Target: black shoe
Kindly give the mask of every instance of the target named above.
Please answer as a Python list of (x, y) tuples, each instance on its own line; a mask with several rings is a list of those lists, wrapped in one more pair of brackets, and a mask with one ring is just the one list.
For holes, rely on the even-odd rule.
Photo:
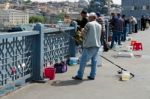
[(89, 76), (86, 77), (90, 80), (94, 80), (96, 79)]
[(72, 79), (77, 80), (82, 80), (82, 78), (77, 77), (79, 76), (76, 76), (72, 77)]

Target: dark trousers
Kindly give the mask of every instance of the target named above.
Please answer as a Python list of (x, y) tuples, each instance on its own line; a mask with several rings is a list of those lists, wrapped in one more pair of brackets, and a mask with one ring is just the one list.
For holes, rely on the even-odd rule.
[(121, 41), (126, 41), (127, 31), (127, 27), (124, 27), (124, 29), (121, 36)]
[(138, 31), (138, 26), (139, 25), (135, 24), (135, 29), (134, 33), (137, 33)]
[(146, 24), (145, 23), (141, 23), (141, 31), (144, 31), (146, 27)]

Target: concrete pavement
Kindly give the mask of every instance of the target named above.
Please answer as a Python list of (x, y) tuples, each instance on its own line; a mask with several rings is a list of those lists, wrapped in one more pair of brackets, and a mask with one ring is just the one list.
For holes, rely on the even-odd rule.
[[(58, 74), (56, 75), (56, 79), (53, 81), (47, 81), (49, 82), (43, 84), (35, 83), (29, 84), (20, 89), (5, 96), (1, 97), (1, 99), (150, 99), (150, 48), (149, 46), (150, 42), (150, 29), (145, 31), (140, 31), (136, 34), (132, 34), (131, 37), (134, 39), (142, 42), (144, 50), (139, 52), (140, 51), (134, 52), (135, 54), (142, 55), (142, 57), (138, 57), (128, 58), (120, 57), (116, 58), (112, 56), (115, 55), (119, 52), (112, 50), (108, 52), (103, 53), (104, 56), (110, 59), (119, 65), (134, 73), (136, 77), (128, 81), (119, 81), (119, 77), (117, 76), (117, 72), (119, 69), (110, 63), (105, 60), (103, 60), (103, 65), (102, 67), (98, 67), (96, 79), (93, 81), (87, 80), (86, 77), (89, 73), (90, 69), (90, 67), (86, 67), (85, 75), (83, 81), (76, 81), (71, 79), (71, 77), (75, 75), (77, 71), (78, 67), (79, 66), (70, 66), (68, 72), (63, 74)], [(131, 41), (126, 41), (123, 46), (129, 45)]]

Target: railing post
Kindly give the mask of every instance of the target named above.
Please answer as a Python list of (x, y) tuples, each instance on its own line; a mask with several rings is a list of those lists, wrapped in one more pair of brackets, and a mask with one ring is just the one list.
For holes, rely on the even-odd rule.
[(33, 80), (38, 81), (39, 80), (43, 80), (43, 56), (44, 48), (42, 47), (44, 47), (43, 43), (44, 41), (44, 37), (43, 28), (44, 28), (42, 24), (41, 23), (37, 23), (34, 28), (34, 30), (39, 31), (39, 35), (38, 35), (34, 37), (35, 41), (34, 39), (34, 44), (33, 49), (34, 47), (33, 54)]
[(75, 40), (72, 38), (74, 37), (77, 30), (77, 23), (73, 21), (71, 25), (70, 26), (74, 27), (74, 29), (70, 31), (70, 34), (71, 38), (70, 36), (69, 47), (69, 56), (72, 57), (76, 57), (77, 51), (77, 47), (75, 43)]

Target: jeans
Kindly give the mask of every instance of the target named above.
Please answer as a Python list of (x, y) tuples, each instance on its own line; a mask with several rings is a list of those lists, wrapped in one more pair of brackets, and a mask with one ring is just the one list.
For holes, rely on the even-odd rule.
[(129, 34), (132, 34), (132, 27), (133, 29), (131, 22), (129, 25)]
[(128, 35), (129, 33), (129, 24), (127, 24), (126, 31), (126, 36), (130, 36)]
[(91, 59), (91, 63), (92, 63), (90, 75), (91, 78), (95, 78), (96, 74), (97, 63), (98, 55), (99, 47), (92, 47), (88, 48), (84, 48), (83, 51), (80, 61), (80, 65), (77, 75), (79, 78), (83, 78), (83, 74), (84, 74), (85, 67), (88, 61)]
[(122, 33), (121, 39), (122, 41), (126, 41), (127, 31), (127, 27), (124, 27), (124, 29)]
[(121, 45), (121, 36), (122, 32), (113, 32), (113, 34), (111, 44), (110, 48), (113, 48), (115, 40), (118, 44), (119, 45)]

